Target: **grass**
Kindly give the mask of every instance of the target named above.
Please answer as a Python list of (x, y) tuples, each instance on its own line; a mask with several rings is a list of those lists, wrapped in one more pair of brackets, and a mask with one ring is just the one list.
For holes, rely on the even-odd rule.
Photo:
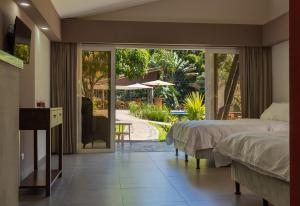
[(154, 124), (156, 123), (149, 122), (149, 124), (153, 126), (158, 130), (159, 134), (159, 141), (162, 142), (166, 141), (166, 137), (168, 130), (169, 132), (170, 126), (166, 125)]

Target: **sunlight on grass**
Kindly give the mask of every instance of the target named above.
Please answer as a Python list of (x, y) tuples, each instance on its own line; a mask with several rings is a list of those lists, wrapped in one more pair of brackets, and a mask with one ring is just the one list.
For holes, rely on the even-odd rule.
[(168, 130), (169, 132), (170, 126), (168, 125), (163, 125), (157, 124), (150, 122), (148, 123), (153, 126), (158, 130), (159, 134), (158, 138), (160, 142), (162, 142), (166, 141), (166, 137)]

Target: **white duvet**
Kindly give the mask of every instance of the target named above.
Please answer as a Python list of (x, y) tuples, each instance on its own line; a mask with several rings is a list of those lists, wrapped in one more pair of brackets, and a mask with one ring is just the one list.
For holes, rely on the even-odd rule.
[(288, 123), (289, 122), (268, 120), (252, 119), (244, 119), (240, 120), (212, 120), (192, 121), (178, 122), (173, 125), (167, 135), (167, 144), (172, 144), (175, 140), (177, 145), (180, 144), (180, 149), (184, 151), (190, 155), (195, 155), (197, 151), (214, 148), (222, 139), (234, 133), (252, 131), (263, 132), (272, 131), (270, 132), (284, 131), (288, 131), (289, 126)]
[(241, 163), (253, 169), (258, 172), (274, 177), (281, 179), (285, 181), (289, 182), (290, 178), (289, 165), (289, 136), (287, 132), (282, 133), (265, 133), (253, 132), (251, 133), (248, 132), (244, 133), (239, 133), (231, 135), (221, 141), (216, 147), (214, 151), (231, 159)]

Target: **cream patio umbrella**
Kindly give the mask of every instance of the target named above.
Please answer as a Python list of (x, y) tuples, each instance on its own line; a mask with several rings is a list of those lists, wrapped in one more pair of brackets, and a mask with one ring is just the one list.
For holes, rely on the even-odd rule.
[(175, 84), (167, 82), (160, 80), (154, 80), (156, 81), (152, 81), (143, 83), (144, 85), (151, 86), (172, 86)]
[(147, 89), (148, 91), (148, 101), (149, 103), (153, 103), (153, 87), (147, 86), (139, 83), (135, 83), (135, 84), (125, 86), (119, 85), (116, 86), (116, 89), (119, 90), (132, 90)]

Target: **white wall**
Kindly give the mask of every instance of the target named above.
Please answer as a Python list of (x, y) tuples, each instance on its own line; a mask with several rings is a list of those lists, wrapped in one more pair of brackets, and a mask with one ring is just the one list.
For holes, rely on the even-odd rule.
[[(46, 107), (50, 107), (50, 42), (46, 36), (35, 26), (34, 30), (35, 52), (35, 102), (40, 101), (42, 101), (46, 103)], [(46, 141), (45, 136), (46, 136), (45, 131), (38, 131), (38, 158), (39, 160), (44, 157), (46, 153), (45, 148)]]
[(289, 42), (285, 41), (272, 47), (272, 54), (273, 76), (273, 102), (285, 102), (289, 101)]

